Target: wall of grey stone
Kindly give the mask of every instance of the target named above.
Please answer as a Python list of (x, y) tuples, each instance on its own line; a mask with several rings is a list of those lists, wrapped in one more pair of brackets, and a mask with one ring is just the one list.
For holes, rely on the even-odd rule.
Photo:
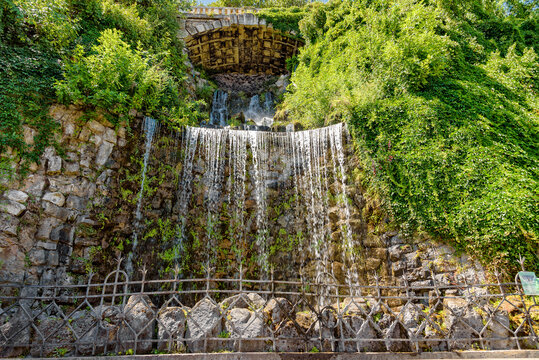
[[(8, 181), (4, 180), (3, 187), (7, 188), (0, 197), (0, 259), (1, 263), (0, 282), (20, 282), (26, 277), (27, 281), (34, 283), (49, 284), (71, 282), (71, 272), (85, 273), (84, 259), (89, 259), (92, 247), (101, 245), (98, 238), (89, 240), (80, 236), (85, 229), (93, 229), (98, 223), (92, 209), (107, 200), (110, 180), (121, 166), (117, 161), (118, 155), (126, 144), (126, 126), (114, 126), (102, 116), (96, 115), (89, 120), (81, 118), (87, 114), (75, 106), (67, 107), (55, 105), (50, 108), (50, 114), (61, 126), (61, 132), (56, 135), (62, 154), (52, 147), (46, 148), (39, 162), (31, 165), (29, 174), (25, 178)], [(25, 126), (25, 140), (30, 146), (33, 141), (34, 129)]]

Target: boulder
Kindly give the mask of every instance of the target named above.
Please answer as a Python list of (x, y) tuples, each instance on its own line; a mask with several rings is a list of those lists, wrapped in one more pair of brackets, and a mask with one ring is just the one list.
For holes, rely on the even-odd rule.
[(157, 323), (158, 323), (158, 350), (179, 351), (184, 350), (185, 346), (183, 339), (185, 334), (186, 324), (186, 310), (181, 307), (167, 307), (159, 311)]
[(190, 352), (208, 352), (217, 351), (222, 349), (222, 342), (215, 340), (208, 340), (205, 349), (204, 338), (209, 337), (218, 337), (222, 330), (222, 321), (220, 307), (209, 299), (208, 298), (204, 298), (195, 305), (188, 314), (187, 319), (187, 338), (192, 339), (187, 342), (187, 347)]
[(264, 313), (266, 317), (266, 322), (271, 328), (276, 329), (283, 321), (287, 321), (296, 316), (292, 313), (292, 304), (287, 299), (283, 298), (272, 298), (267, 304), (264, 308)]
[(365, 319), (359, 315), (350, 315), (342, 317), (342, 332), (343, 330), (342, 338), (347, 339), (346, 341), (338, 343), (340, 347), (339, 351), (348, 352), (356, 352), (360, 351), (375, 352), (384, 351), (385, 349), (384, 342), (380, 341), (373, 341), (373, 339), (380, 339), (381, 337), (379, 332), (374, 326), (372, 322)]
[(247, 294), (240, 294), (229, 297), (220, 302), (219, 306), (224, 310), (236, 308), (249, 308), (252, 310), (256, 310), (261, 308), (265, 306), (265, 301), (259, 294), (255, 293), (249, 293)]
[(483, 326), (482, 318), (470, 305), (464, 298), (456, 298), (446, 297), (443, 302), (444, 310), (444, 323), (449, 333), (449, 338), (454, 338), (460, 340), (450, 340), (448, 343), (450, 350), (458, 350), (471, 349), (473, 344), (476, 343), (473, 339), (478, 337), (479, 332), (482, 330)]
[(234, 351), (251, 352), (260, 352), (268, 350), (264, 340), (255, 340), (258, 338), (266, 336), (267, 332), (263, 319), (263, 314), (261, 310), (256, 312), (243, 308), (235, 308), (228, 312), (227, 319), (225, 325), (226, 330), (232, 339), (241, 338), (241, 345), (239, 340), (234, 341), (233, 346)]
[(99, 149), (97, 153), (95, 161), (98, 166), (100, 167), (104, 165), (108, 160), (111, 153), (115, 145), (109, 142), (105, 141), (99, 146)]
[(137, 354), (151, 352), (153, 343), (152, 340), (154, 331), (155, 319), (155, 306), (147, 295), (132, 295), (129, 298), (123, 310), (124, 321), (121, 325), (118, 332), (118, 338), (120, 351), (134, 350)]

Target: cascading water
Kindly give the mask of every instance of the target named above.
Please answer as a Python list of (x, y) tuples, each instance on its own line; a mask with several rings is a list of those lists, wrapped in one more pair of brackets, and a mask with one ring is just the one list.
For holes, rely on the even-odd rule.
[[(298, 242), (298, 247), (303, 254), (304, 263), (310, 258), (313, 277), (319, 280), (332, 271), (329, 259), (329, 245), (335, 234), (330, 225), (331, 221), (340, 225), (343, 257), (354, 263), (354, 242), (349, 224), (350, 214), (347, 202), (343, 138), (343, 124), (339, 124), (319, 129), (296, 132), (269, 132), (187, 127), (184, 134), (184, 150), (183, 169), (178, 190), (177, 208), (179, 213), (180, 231), (177, 242), (178, 259), (186, 237), (186, 227), (193, 217), (200, 218), (202, 208), (205, 219), (205, 228), (194, 235), (204, 238), (208, 263), (217, 256), (215, 250), (224, 236), (234, 243), (234, 249), (256, 248), (259, 273), (262, 278), (269, 271), (271, 247), (279, 235), (271, 232), (272, 225), (278, 220), (278, 216), (271, 219), (269, 213), (280, 204), (270, 204), (269, 194), (279, 194), (279, 184), (286, 183), (290, 184), (296, 200), (287, 206), (295, 206), (296, 219), (292, 219), (302, 227), (307, 241)], [(253, 218), (254, 233), (246, 233), (248, 201)], [(227, 217), (228, 230), (224, 231), (218, 224), (224, 213)], [(275, 169), (285, 163), (285, 169), (277, 176)], [(202, 197), (197, 200), (196, 193), (203, 193)], [(353, 279), (350, 269), (347, 278)], [(242, 257), (239, 249), (236, 258)], [(332, 196), (330, 190), (338, 193)]]
[(133, 239), (132, 251), (129, 253), (126, 265), (127, 274), (131, 274), (133, 267), (132, 262), (133, 254), (135, 251), (138, 244), (138, 229), (140, 226), (140, 222), (142, 219), (142, 214), (141, 210), (142, 204), (142, 200), (146, 178), (148, 163), (151, 151), (153, 138), (159, 128), (159, 124), (157, 120), (149, 117), (144, 117), (143, 124), (143, 131), (145, 135), (145, 150), (143, 160), (143, 165), (141, 177), (141, 184), (139, 192), (137, 196), (137, 203), (135, 215), (135, 229)]
[(228, 93), (224, 91), (220, 90), (215, 90), (213, 97), (212, 108), (210, 114), (210, 124), (220, 126), (226, 126), (229, 115), (228, 112), (228, 107), (227, 103), (228, 97)]
[[(216, 126), (224, 127), (228, 125), (228, 120), (236, 114), (243, 113), (244, 117), (246, 121), (252, 121), (258, 126), (272, 127), (273, 122), (275, 97), (272, 92), (266, 92), (260, 95), (255, 95), (249, 98), (249, 103), (245, 103), (246, 99), (235, 93), (230, 94), (219, 89), (214, 92), (210, 114), (210, 124)], [(234, 109), (231, 114), (231, 106), (230, 102), (236, 102)], [(261, 104), (261, 97), (264, 98)]]

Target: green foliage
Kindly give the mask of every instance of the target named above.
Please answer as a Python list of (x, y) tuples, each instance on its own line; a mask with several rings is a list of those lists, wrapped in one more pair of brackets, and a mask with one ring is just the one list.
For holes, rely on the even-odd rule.
[[(106, 29), (98, 39), (98, 44), (92, 47), (92, 54), (85, 55), (82, 47), (78, 46), (74, 53), (73, 59), (65, 66), (65, 79), (56, 83), (56, 88), (60, 102), (84, 104), (106, 109), (116, 114), (126, 114), (131, 108), (145, 110), (149, 113), (157, 113), (163, 105), (163, 93), (176, 91), (167, 71), (159, 68), (155, 63), (155, 57), (141, 50), (134, 50), (125, 42), (121, 38), (121, 33), (116, 30)], [(167, 90), (167, 85), (173, 88)]]
[(282, 8), (289, 7), (295, 7), (302, 6), (308, 3), (308, 0), (218, 0), (211, 3), (210, 6), (227, 7), (252, 7), (259, 8), (282, 7)]
[[(58, 100), (53, 85), (57, 84), (59, 100), (100, 108), (115, 115), (125, 115), (131, 107), (176, 127), (199, 120), (201, 103), (190, 101), (184, 82), (186, 77), (185, 58), (181, 41), (177, 36), (179, 25), (177, 20), (178, 10), (190, 7), (191, 1), (181, 0), (5, 0), (0, 3), (0, 151), (3, 155), (0, 164), (3, 177), (12, 177), (15, 172), (22, 173), (29, 163), (36, 161), (45, 147), (54, 144), (54, 134), (58, 127), (47, 114), (49, 106)], [(35, 130), (34, 145), (30, 146), (23, 141), (23, 124)], [(13, 162), (23, 159), (23, 165), (20, 169), (13, 168)], [(5, 153), (8, 148), (15, 150), (9, 159)]]
[(398, 223), (410, 232), (424, 231), (469, 251), (491, 265), (513, 263), (521, 253), (526, 256), (528, 266), (537, 269), (538, 231), (537, 202), (538, 124), (539, 118), (537, 88), (538, 84), (537, 37), (523, 35), (523, 24), (534, 28), (537, 14), (523, 18), (503, 15), (503, 9), (473, 1), (457, 2), (418, 2), (410, 0), (379, 0), (351, 2), (336, 1), (314, 7), (300, 23), (302, 34), (309, 45), (300, 53), (298, 66), (291, 80), (295, 86), (285, 99), (284, 110), (288, 111), (292, 120), (307, 126), (320, 126), (339, 121), (348, 122), (365, 175), (361, 180), (372, 193), (382, 194)]
[(278, 7), (275, 7), (264, 9), (257, 11), (256, 15), (261, 18), (266, 19), (267, 23), (271, 23), (273, 27), (286, 33), (291, 32), (295, 33), (299, 36), (299, 23), (305, 16), (308, 12), (311, 6), (300, 7), (296, 6), (282, 6)]

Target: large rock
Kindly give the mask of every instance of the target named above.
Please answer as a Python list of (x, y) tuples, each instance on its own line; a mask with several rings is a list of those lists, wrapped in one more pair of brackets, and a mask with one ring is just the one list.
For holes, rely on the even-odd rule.
[(17, 190), (9, 190), (4, 193), (6, 198), (12, 201), (18, 202), (21, 203), (25, 203), (27, 200), (29, 196), (24, 192)]
[(490, 338), (501, 338), (501, 340), (495, 340), (487, 341), (487, 347), (492, 350), (507, 350), (515, 347), (515, 341), (507, 339), (512, 336), (510, 329), (510, 320), (507, 312), (500, 310), (493, 312), (492, 308), (487, 308), (483, 315), (483, 322), (487, 324), (487, 329), (483, 337)]
[(26, 206), (18, 202), (10, 200), (5, 200), (1, 202), (0, 203), (0, 210), (14, 216), (18, 216), (22, 214), (26, 209)]
[(264, 308), (264, 313), (266, 317), (266, 323), (270, 325), (271, 328), (276, 329), (281, 323), (289, 320), (295, 317), (295, 314), (292, 313), (292, 304), (287, 299), (283, 298), (272, 298), (267, 304)]
[(185, 346), (183, 339), (185, 334), (186, 322), (186, 310), (181, 307), (168, 307), (159, 311), (158, 318), (158, 350), (167, 350), (173, 352), (184, 350)]
[(192, 352), (209, 352), (221, 350), (222, 345), (222, 341), (210, 340), (207, 341), (207, 347), (205, 350), (204, 341), (204, 337), (218, 337), (222, 330), (222, 321), (220, 309), (218, 305), (214, 303), (209, 299), (205, 298), (197, 303), (188, 314), (187, 321), (187, 338), (194, 339), (187, 342), (188, 350)]
[(233, 345), (234, 351), (251, 352), (260, 352), (268, 350), (264, 340), (257, 340), (257, 338), (264, 337), (267, 333), (263, 319), (263, 314), (261, 310), (256, 312), (243, 308), (235, 308), (230, 311), (227, 316), (227, 320), (225, 324), (226, 330), (232, 339), (241, 338), (241, 348), (239, 340), (234, 341)]
[(449, 337), (457, 339), (459, 338), (462, 340), (450, 340), (448, 343), (450, 350), (458, 350), (471, 349), (472, 345), (476, 343), (473, 339), (478, 338), (478, 333), (482, 330), (483, 326), (482, 318), (465, 299), (446, 297), (443, 302), (444, 310), (444, 323), (449, 333)]
[(19, 218), (13, 216), (5, 213), (0, 213), (0, 231), (1, 231), (9, 235), (16, 236), (18, 231), (17, 230), (20, 222)]
[(384, 351), (385, 349), (384, 343), (380, 341), (372, 341), (375, 339), (380, 339), (381, 335), (372, 322), (365, 319), (359, 315), (351, 315), (342, 317), (342, 324), (343, 338), (348, 340), (339, 343), (340, 351), (349, 352), (356, 352), (360, 351), (375, 352)]
[(156, 310), (154, 305), (147, 295), (131, 295), (123, 310), (123, 314), (126, 320), (121, 324), (118, 334), (118, 339), (120, 346), (120, 351), (125, 351), (132, 349), (137, 353), (149, 353), (152, 349), (152, 341), (154, 330)]

